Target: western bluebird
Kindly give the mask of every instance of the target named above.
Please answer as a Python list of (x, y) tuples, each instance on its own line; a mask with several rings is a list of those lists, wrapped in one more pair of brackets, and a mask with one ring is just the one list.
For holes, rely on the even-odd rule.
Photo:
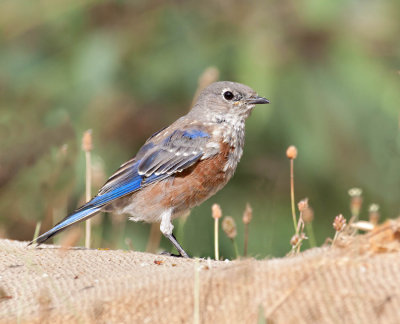
[(182, 257), (189, 257), (174, 236), (172, 220), (184, 214), (210, 197), (223, 187), (233, 175), (243, 151), (245, 128), (245, 121), (256, 104), (269, 104), (267, 99), (259, 96), (250, 87), (237, 83), (224, 81), (211, 84), (200, 93), (196, 102), (188, 114), (180, 118), (171, 125), (152, 135), (133, 158), (122, 165), (108, 180), (95, 197), (31, 243), (42, 243), (59, 232), (76, 223), (84, 220), (101, 211), (109, 211), (129, 214), (132, 221), (161, 222), (160, 230), (172, 243)]

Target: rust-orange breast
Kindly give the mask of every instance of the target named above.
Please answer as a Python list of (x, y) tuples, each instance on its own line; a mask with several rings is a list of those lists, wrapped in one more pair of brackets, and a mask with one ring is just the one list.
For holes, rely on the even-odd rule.
[(146, 196), (151, 197), (162, 197), (159, 202), (166, 208), (173, 207), (175, 214), (198, 205), (224, 186), (229, 179), (226, 177), (226, 173), (223, 171), (231, 148), (228, 143), (221, 143), (221, 149), (220, 153), (210, 158), (200, 161), (191, 167), (175, 175), (169, 179), (167, 179), (146, 188)]

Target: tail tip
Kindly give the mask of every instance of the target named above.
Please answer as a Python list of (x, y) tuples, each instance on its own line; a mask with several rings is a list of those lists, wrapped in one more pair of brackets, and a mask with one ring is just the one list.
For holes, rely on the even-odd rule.
[(40, 245), (40, 243), (36, 240), (38, 239), (35, 239), (31, 241), (26, 245), (28, 246), (32, 246), (30, 245), (36, 244), (36, 246)]
[(30, 245), (36, 244), (36, 246), (38, 246), (47, 240), (50, 236), (45, 234), (48, 234), (46, 233), (43, 234), (35, 238), (30, 242), (29, 242), (27, 246), (32, 246)]

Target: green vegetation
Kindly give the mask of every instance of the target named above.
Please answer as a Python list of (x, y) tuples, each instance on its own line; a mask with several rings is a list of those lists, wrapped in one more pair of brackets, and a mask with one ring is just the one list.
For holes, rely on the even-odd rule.
[[(333, 237), (332, 221), (340, 213), (350, 219), (348, 188), (362, 187), (364, 201), (359, 218), (368, 219), (368, 204), (379, 203), (383, 217), (397, 217), (400, 205), (400, 135), (399, 130), (400, 90), (400, 32), (400, 1), (332, 1), (304, 0), (223, 2), (101, 1), (58, 0), (54, 1), (5, 0), (0, 5), (0, 236), (19, 240), (32, 240), (37, 222), (41, 221), (41, 230), (46, 230), (85, 200), (85, 153), (80, 149), (83, 131), (93, 129), (93, 193), (121, 163), (132, 157), (147, 137), (176, 119), (188, 110), (197, 86), (198, 78), (207, 67), (214, 66), (220, 70), (220, 79), (246, 83), (271, 100), (271, 105), (257, 108), (248, 120), (245, 152), (236, 174), (227, 187), (201, 206), (194, 209), (186, 222), (181, 243), (191, 255), (214, 257), (212, 203), (220, 204), (224, 214), (234, 218), (238, 227), (236, 241), (242, 252), (244, 236), (242, 216), (247, 201), (253, 206), (253, 219), (249, 226), (248, 254), (257, 257), (285, 255), (291, 248), (289, 242), (293, 234), (290, 194), (289, 161), (286, 156), (287, 146), (294, 144), (298, 150), (294, 171), (296, 203), (306, 196), (314, 211), (313, 228), (317, 245), (321, 245), (328, 236)], [(128, 249), (127, 241), (137, 250), (145, 250), (150, 226), (106, 215), (93, 219), (93, 247)], [(235, 253), (229, 238), (220, 234), (220, 256), (233, 258)], [(169, 250), (170, 244), (162, 239), (161, 245)]]

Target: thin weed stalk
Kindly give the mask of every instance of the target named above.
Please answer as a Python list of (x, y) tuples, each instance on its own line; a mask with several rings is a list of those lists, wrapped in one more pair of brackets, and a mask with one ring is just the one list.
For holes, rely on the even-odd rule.
[(294, 160), (297, 156), (297, 148), (294, 146), (289, 146), (286, 152), (286, 154), (290, 161), (290, 189), (291, 205), (291, 209), (293, 221), (294, 229), (296, 233), (297, 234), (298, 234), (297, 229), (298, 228), (295, 208), (295, 204), (294, 185)]
[(246, 206), (245, 210), (243, 214), (242, 220), (244, 224), (244, 246), (243, 253), (244, 257), (246, 257), (248, 252), (248, 248), (249, 228), (249, 223), (251, 222), (252, 218), (252, 209), (249, 203), (247, 203)]
[[(85, 189), (86, 196), (86, 202), (90, 201), (91, 197), (91, 184), (92, 182), (91, 163), (92, 137), (92, 130), (88, 130), (84, 132), (82, 143), (82, 147), (85, 152), (86, 167), (86, 191)], [(85, 223), (85, 246), (88, 250), (91, 244), (91, 219), (87, 219)]]
[(315, 237), (312, 224), (314, 217), (314, 213), (313, 209), (309, 206), (309, 202), (308, 198), (303, 198), (298, 204), (298, 209), (300, 213), (300, 218), (304, 223), (304, 227), (307, 234), (307, 236), (309, 240), (310, 247), (315, 247), (316, 245)]
[(316, 247), (316, 241), (314, 232), (312, 223), (311, 222), (306, 224), (306, 229), (307, 235), (309, 239), (309, 243), (311, 248)]
[(215, 256), (215, 260), (219, 260), (219, 225), (219, 221), (216, 217), (216, 219), (214, 219), (214, 244)]
[(379, 222), (380, 217), (379, 206), (378, 204), (371, 204), (369, 207), (369, 222), (375, 226), (377, 226)]
[[(91, 195), (91, 173), (90, 169), (91, 163), (91, 154), (90, 152), (86, 152), (86, 202), (90, 201)], [(91, 236), (91, 219), (87, 219), (89, 220), (86, 220), (85, 233), (85, 246), (86, 248), (90, 248)]]
[[(336, 216), (332, 225), (335, 230), (335, 234), (332, 242), (332, 246), (334, 246), (338, 238), (340, 233), (345, 229), (347, 225), (347, 221), (346, 220), (343, 216), (344, 215), (340, 214)], [(350, 223), (349, 224), (350, 226)]]
[(304, 229), (305, 225), (302, 217), (302, 213), (300, 213), (297, 229), (297, 230), (296, 234), (299, 236), (299, 240), (297, 245), (296, 246), (296, 252), (299, 253), (301, 248), (302, 242), (306, 237), (304, 234)]
[(292, 159), (290, 159), (290, 188), (291, 202), (291, 206), (293, 222), (295, 231), (297, 230), (297, 222), (295, 210), (295, 205), (294, 186), (294, 160)]
[[(292, 248), (291, 253), (299, 253), (300, 251), (303, 240), (307, 238), (304, 233), (304, 227), (305, 225), (302, 216), (302, 209), (299, 208), (300, 212), (299, 220), (297, 221), (295, 206), (294, 183), (294, 160), (297, 156), (297, 148), (292, 145), (288, 147), (286, 153), (287, 157), (290, 161), (290, 189), (291, 209), (295, 233), (292, 237), (290, 241)], [(301, 201), (308, 204), (308, 200)]]
[(40, 232), (41, 225), (41, 221), (40, 221), (36, 223), (35, 231), (34, 232), (33, 240), (34, 242), (37, 238)]
[(219, 220), (222, 216), (222, 212), (221, 207), (217, 204), (213, 204), (212, 207), (212, 216), (214, 219), (214, 244), (215, 260), (219, 261)]
[(249, 232), (248, 228), (248, 224), (245, 224), (244, 227), (244, 243), (243, 256), (246, 257), (248, 252), (248, 232)]
[(349, 189), (348, 193), (350, 197), (350, 205), (351, 217), (349, 221), (349, 224), (351, 224), (358, 221), (363, 201), (362, 194), (362, 189), (358, 188), (353, 188)]
[(232, 240), (232, 241), (234, 248), (236, 259), (238, 259), (240, 255), (239, 252), (238, 246), (236, 241), (233, 239)]
[(232, 243), (234, 247), (236, 258), (239, 258), (239, 252), (237, 244), (235, 240), (237, 233), (236, 224), (234, 220), (231, 216), (225, 216), (222, 222), (222, 228), (224, 232), (225, 232), (229, 239), (231, 239)]

